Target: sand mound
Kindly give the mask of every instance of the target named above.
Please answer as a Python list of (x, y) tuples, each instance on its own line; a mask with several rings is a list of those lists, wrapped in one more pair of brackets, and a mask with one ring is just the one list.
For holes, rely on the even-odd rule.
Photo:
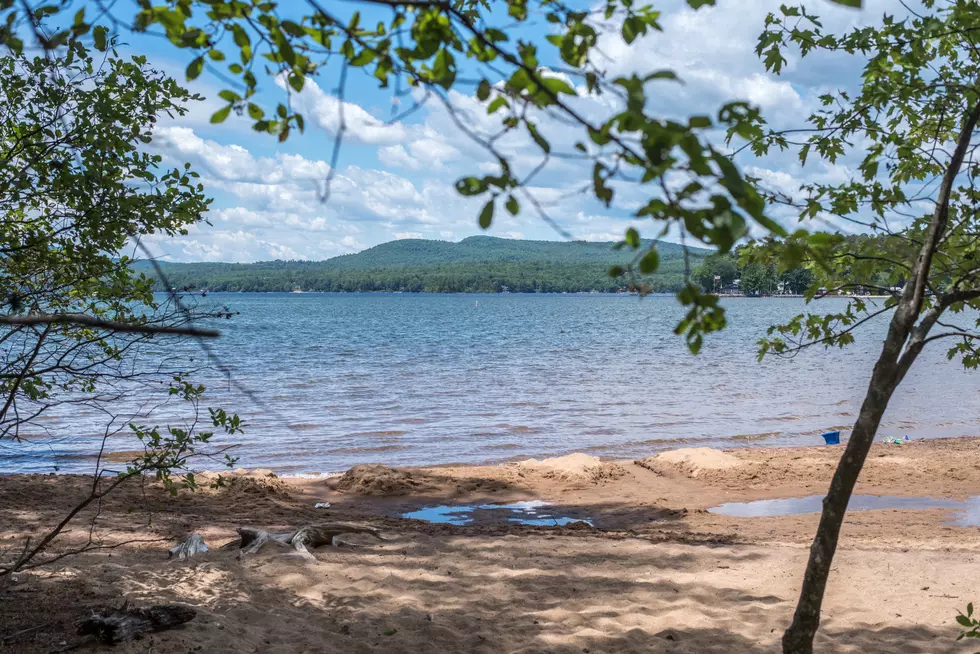
[(716, 449), (703, 447), (701, 448), (685, 448), (665, 452), (655, 456), (636, 461), (636, 464), (659, 473), (667, 471), (678, 471), (694, 479), (708, 472), (731, 469), (742, 465), (742, 461), (735, 456)]
[(228, 473), (203, 473), (196, 475), (196, 481), (199, 487), (218, 493), (270, 496), (289, 497), (289, 484), (270, 470), (260, 469), (252, 470), (238, 469)]
[(391, 496), (404, 495), (419, 491), (431, 490), (435, 487), (422, 476), (405, 470), (390, 467), (379, 464), (361, 464), (353, 467), (332, 483), (335, 490), (361, 495), (384, 496)]
[(520, 471), (540, 474), (543, 478), (574, 480), (584, 478), (596, 483), (600, 483), (622, 477), (627, 472), (620, 466), (613, 463), (604, 463), (597, 457), (579, 453), (574, 453), (565, 456), (540, 460), (530, 459), (518, 463), (517, 466)]

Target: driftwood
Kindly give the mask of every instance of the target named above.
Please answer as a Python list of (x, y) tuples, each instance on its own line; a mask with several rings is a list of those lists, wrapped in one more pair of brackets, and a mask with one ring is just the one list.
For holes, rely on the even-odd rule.
[(137, 638), (146, 633), (167, 630), (181, 625), (193, 619), (197, 612), (187, 607), (176, 605), (158, 605), (147, 608), (128, 609), (125, 605), (121, 609), (106, 608), (96, 612), (79, 624), (78, 634), (93, 636), (98, 642), (114, 644)]
[(192, 557), (198, 553), (207, 552), (209, 548), (200, 534), (193, 534), (183, 542), (169, 549), (169, 558), (176, 556), (178, 560), (184, 560)]
[(241, 538), (239, 557), (255, 554), (269, 541), (285, 545), (290, 545), (304, 558), (315, 561), (316, 559), (307, 547), (314, 549), (328, 544), (338, 548), (342, 536), (352, 534), (368, 534), (382, 541), (386, 540), (377, 528), (337, 523), (324, 523), (322, 524), (308, 525), (289, 532), (271, 533), (265, 530), (243, 527), (236, 529)]

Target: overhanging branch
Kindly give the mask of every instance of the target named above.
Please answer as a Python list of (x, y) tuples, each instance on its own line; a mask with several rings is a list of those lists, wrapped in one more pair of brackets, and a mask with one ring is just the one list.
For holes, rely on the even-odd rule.
[(0, 325), (26, 326), (62, 324), (69, 324), (117, 332), (129, 333), (160, 334), (212, 338), (220, 337), (220, 332), (216, 330), (185, 327), (144, 325), (101, 319), (86, 314), (74, 313), (52, 314), (41, 313), (19, 316), (0, 316)]

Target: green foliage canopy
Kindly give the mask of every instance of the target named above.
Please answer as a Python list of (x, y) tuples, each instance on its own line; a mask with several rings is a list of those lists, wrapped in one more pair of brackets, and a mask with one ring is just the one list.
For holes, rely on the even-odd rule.
[[(170, 359), (148, 360), (143, 346), (162, 332), (179, 331), (208, 316), (179, 305), (173, 297), (160, 302), (153, 296), (153, 281), (133, 268), (122, 248), (152, 234), (177, 235), (199, 221), (210, 203), (190, 166), (161, 170), (161, 158), (145, 151), (154, 124), (162, 116), (183, 114), (191, 95), (173, 80), (148, 67), (145, 57), (119, 58), (107, 43), (93, 50), (73, 39), (61, 50), (32, 58), (10, 55), (0, 59), (0, 94), (3, 98), (0, 137), (0, 291), (5, 310), (0, 326), (0, 440), (46, 432), (45, 415), (68, 406), (86, 406), (105, 416), (105, 438), (125, 428), (124, 400), (138, 393), (166, 402), (182, 402), (197, 416), (204, 388), (187, 377), (189, 362)], [(145, 449), (122, 474), (129, 476), (150, 472), (169, 482), (172, 472), (181, 470), (197, 446), (207, 442), (215, 432), (184, 427), (131, 426)], [(232, 434), (242, 428), (238, 417), (215, 408), (208, 423)], [(38, 554), (48, 540), (26, 553)]]

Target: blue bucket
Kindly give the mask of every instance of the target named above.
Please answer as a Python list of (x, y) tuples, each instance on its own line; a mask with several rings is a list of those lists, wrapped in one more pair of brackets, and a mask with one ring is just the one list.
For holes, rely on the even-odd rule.
[(840, 444), (840, 431), (834, 431), (821, 434), (825, 441), (827, 445), (835, 445)]

